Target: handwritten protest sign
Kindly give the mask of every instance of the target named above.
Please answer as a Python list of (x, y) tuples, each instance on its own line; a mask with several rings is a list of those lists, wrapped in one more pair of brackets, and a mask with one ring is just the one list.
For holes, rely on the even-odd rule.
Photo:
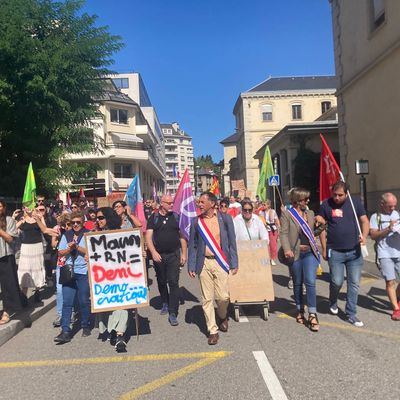
[(123, 230), (94, 232), (85, 235), (89, 261), (89, 277), (91, 300), (91, 309), (93, 313), (121, 309), (137, 308), (148, 305), (148, 293), (146, 271), (142, 254), (143, 244), (143, 239), (140, 229)]

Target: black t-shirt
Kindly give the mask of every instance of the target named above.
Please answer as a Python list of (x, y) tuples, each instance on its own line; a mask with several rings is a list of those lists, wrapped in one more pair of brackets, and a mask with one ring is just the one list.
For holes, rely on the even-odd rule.
[(153, 230), (153, 242), (156, 249), (159, 253), (170, 253), (175, 251), (180, 248), (180, 243), (179, 226), (174, 214), (171, 212), (164, 216), (159, 213), (151, 215), (147, 223), (147, 229)]
[[(359, 233), (353, 210), (349, 199), (348, 197), (342, 205), (337, 205), (331, 197), (322, 203), (321, 205), (319, 214), (328, 222), (327, 239), (327, 248), (335, 250), (347, 250), (354, 249), (359, 243)], [(365, 209), (358, 198), (352, 198), (358, 218), (362, 216), (366, 215)]]
[(148, 221), (153, 212), (153, 208), (150, 206), (145, 206), (144, 208), (144, 212), (146, 220)]
[(42, 241), (42, 236), (41, 231), (37, 223), (30, 223), (24, 222), (19, 228), (22, 232), (21, 239), (21, 243), (24, 244), (32, 244), (41, 243)]

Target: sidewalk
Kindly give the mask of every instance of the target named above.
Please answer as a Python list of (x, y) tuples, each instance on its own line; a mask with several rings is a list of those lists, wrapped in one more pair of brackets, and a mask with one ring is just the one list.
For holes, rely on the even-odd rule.
[[(31, 324), (55, 306), (55, 299), (54, 288), (46, 288), (41, 291), (42, 298), (42, 302), (38, 304), (34, 304), (32, 296), (29, 300), (29, 305), (24, 314), (13, 317), (10, 322), (4, 325), (0, 325), (0, 346), (1, 346), (25, 328), (30, 328)], [(29, 320), (28, 315), (31, 315)]]

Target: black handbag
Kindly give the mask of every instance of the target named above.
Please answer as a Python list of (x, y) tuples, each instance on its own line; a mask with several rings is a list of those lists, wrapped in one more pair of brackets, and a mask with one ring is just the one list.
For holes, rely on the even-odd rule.
[(280, 263), (289, 267), (293, 265), (294, 261), (294, 257), (286, 257), (284, 253), (283, 247), (280, 247), (277, 254), (278, 259)]
[(73, 264), (66, 264), (61, 267), (60, 268), (59, 284), (64, 285), (71, 283), (74, 279), (75, 278), (74, 267), (74, 261)]

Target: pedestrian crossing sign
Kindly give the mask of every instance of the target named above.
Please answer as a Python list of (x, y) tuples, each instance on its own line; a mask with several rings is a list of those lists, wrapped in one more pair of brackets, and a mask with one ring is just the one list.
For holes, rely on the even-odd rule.
[(274, 175), (268, 178), (269, 184), (269, 186), (279, 186), (280, 184), (280, 182), (279, 175)]

